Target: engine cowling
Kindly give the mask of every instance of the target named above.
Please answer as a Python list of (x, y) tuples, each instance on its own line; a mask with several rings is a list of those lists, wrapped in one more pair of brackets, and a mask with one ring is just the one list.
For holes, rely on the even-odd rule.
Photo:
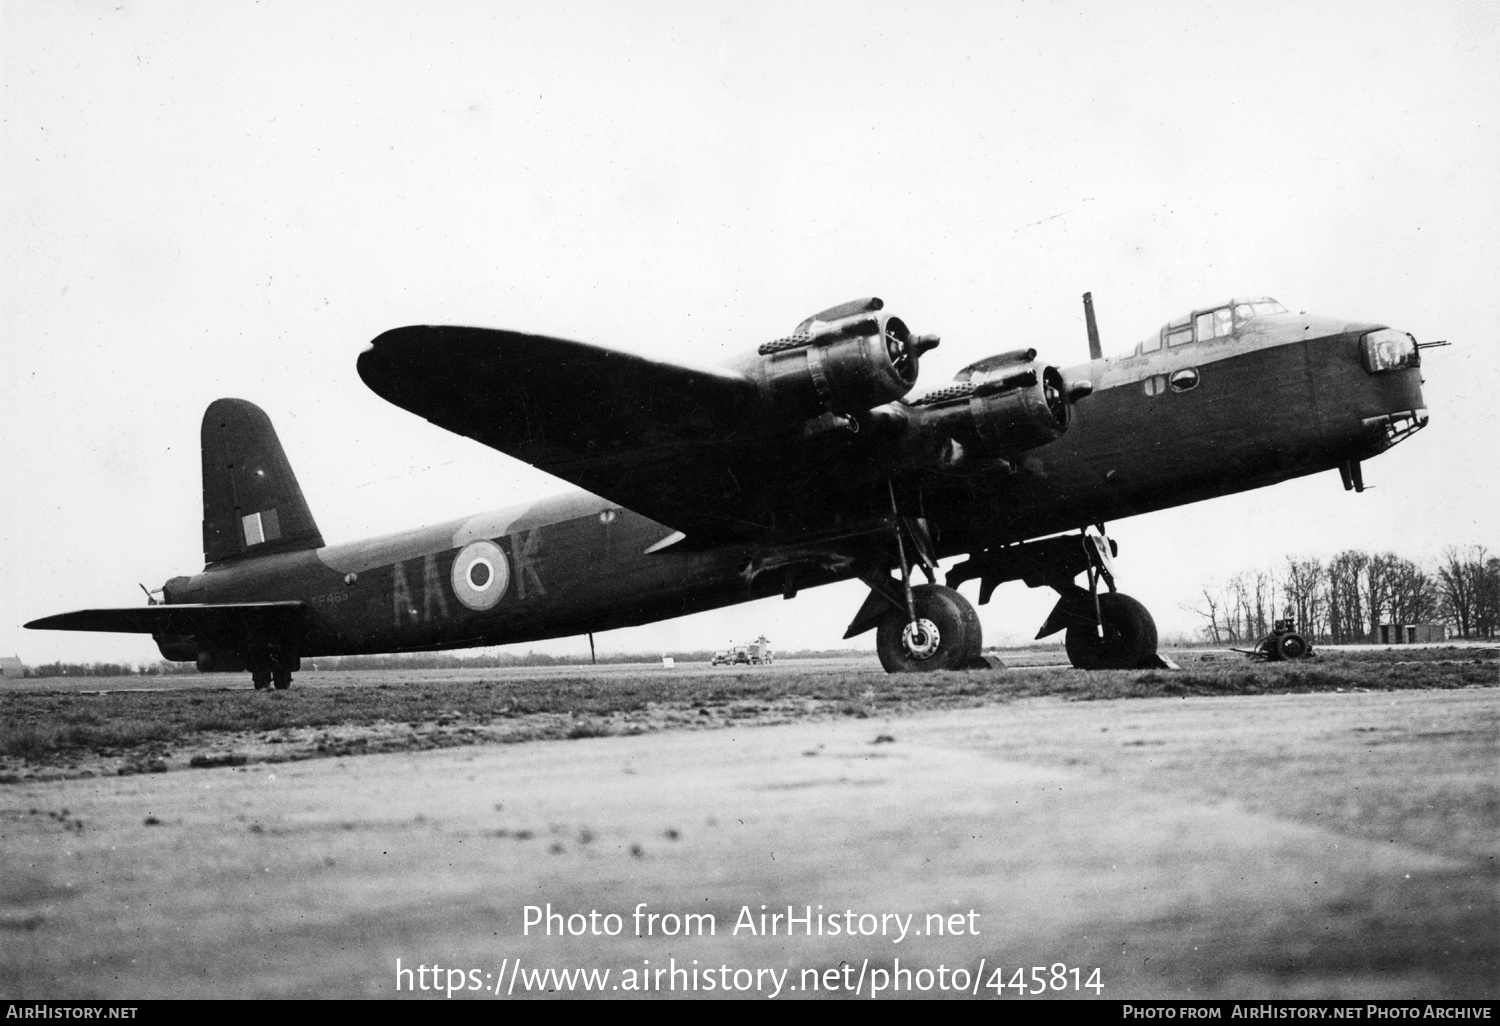
[(872, 298), (846, 303), (808, 318), (789, 336), (762, 345), (757, 352), (758, 360), (750, 369), (766, 399), (784, 413), (798, 417), (812, 417), (827, 412), (845, 414), (862, 412), (905, 396), (917, 382), (920, 354), (939, 344), (936, 336), (914, 336), (901, 319), (882, 312), (882, 300)]
[(221, 649), (206, 648), (196, 654), (197, 669), (201, 672), (242, 672), (249, 669), (249, 663), (243, 653), (236, 651)]
[(153, 635), (163, 659), (170, 661), (192, 662), (198, 659), (201, 646), (198, 639), (190, 635)]
[(945, 438), (958, 443), (958, 449), (943, 455), (946, 462), (1016, 453), (1054, 441), (1066, 431), (1070, 417), (1070, 391), (1057, 367), (1035, 363), (1035, 350), (1028, 349), (1001, 354), (964, 369), (953, 384), (908, 402), (920, 438)]

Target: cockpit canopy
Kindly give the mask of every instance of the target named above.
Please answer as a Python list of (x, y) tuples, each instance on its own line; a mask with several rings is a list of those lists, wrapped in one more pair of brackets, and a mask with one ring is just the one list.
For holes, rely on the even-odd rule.
[(1235, 298), (1215, 306), (1194, 311), (1168, 323), (1137, 346), (1135, 352), (1141, 354), (1231, 335), (1243, 324), (1255, 318), (1287, 313), (1287, 309), (1271, 297)]

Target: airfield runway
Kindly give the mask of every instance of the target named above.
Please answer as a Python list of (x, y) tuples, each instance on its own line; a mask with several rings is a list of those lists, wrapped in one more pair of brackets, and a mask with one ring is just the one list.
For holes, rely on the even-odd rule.
[[(516, 998), (541, 995), (937, 996), (1163, 998), (1494, 998), (1497, 991), (1497, 781), (1500, 687), (1073, 702), (1045, 697), (941, 712), (468, 747), (115, 777), (10, 783), (0, 790), (0, 995), (7, 998), (314, 997)], [(598, 972), (561, 979), (545, 970)]]

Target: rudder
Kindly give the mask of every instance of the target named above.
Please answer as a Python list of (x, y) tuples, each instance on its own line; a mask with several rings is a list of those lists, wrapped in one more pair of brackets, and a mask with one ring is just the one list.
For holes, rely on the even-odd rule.
[(323, 539), (269, 418), (259, 407), (245, 400), (226, 398), (211, 403), (204, 415), (201, 431), (203, 498), (203, 545), (206, 564), (244, 557), (323, 547)]

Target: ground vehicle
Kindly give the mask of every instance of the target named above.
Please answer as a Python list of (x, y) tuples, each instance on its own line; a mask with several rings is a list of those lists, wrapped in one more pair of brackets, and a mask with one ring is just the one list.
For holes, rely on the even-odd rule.
[(771, 664), (774, 660), (773, 653), (769, 642), (763, 634), (754, 642), (747, 645), (733, 646), (727, 650), (714, 652), (710, 665), (752, 665)]
[(1257, 658), (1269, 661), (1294, 660), (1305, 658), (1312, 655), (1312, 647), (1302, 635), (1296, 631), (1295, 620), (1289, 618), (1276, 620), (1273, 624), (1272, 633), (1260, 640), (1251, 654)]
[(773, 655), (770, 643), (763, 634), (754, 642), (742, 649), (746, 654), (749, 662), (753, 664), (771, 664), (773, 660)]

